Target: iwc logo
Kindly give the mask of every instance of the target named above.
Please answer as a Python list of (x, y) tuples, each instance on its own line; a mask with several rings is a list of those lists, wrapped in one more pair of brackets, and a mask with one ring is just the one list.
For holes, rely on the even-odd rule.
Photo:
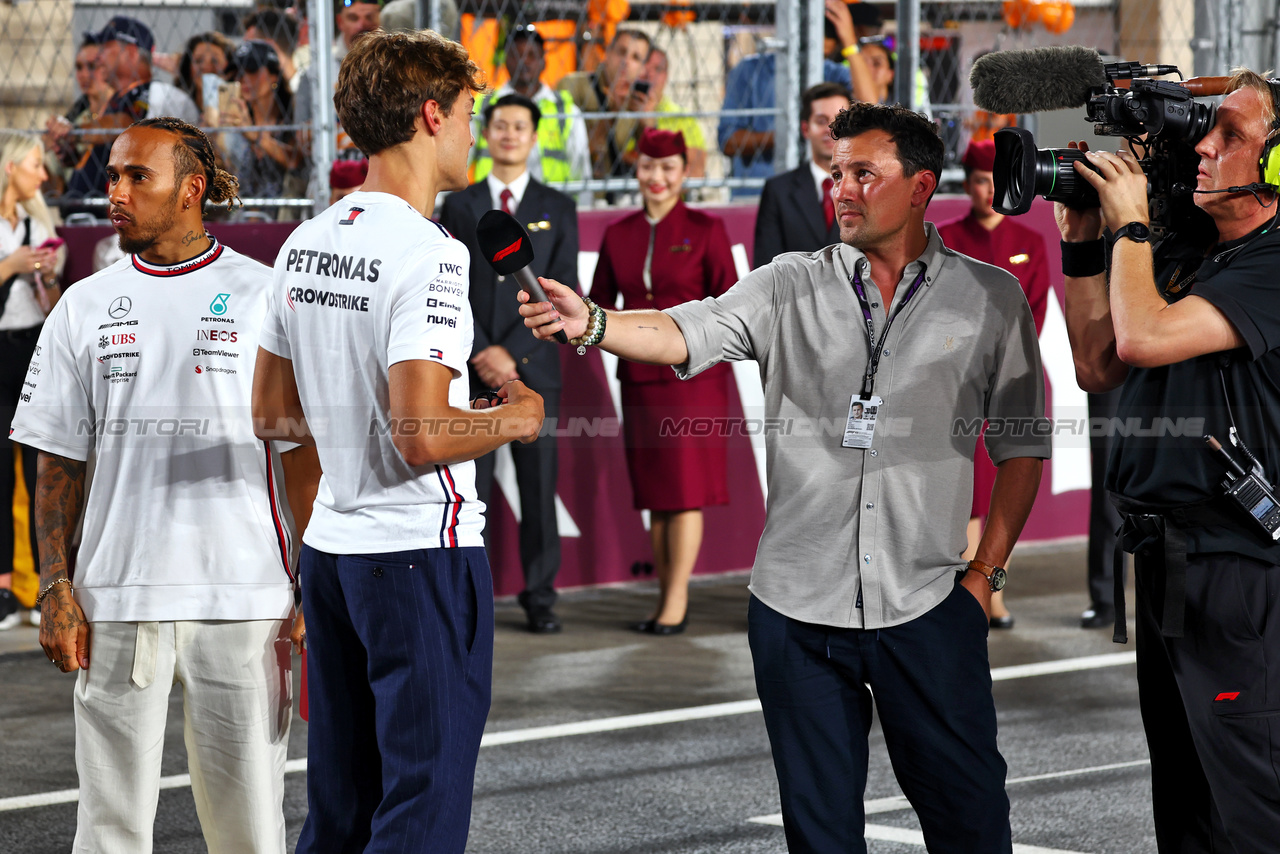
[(209, 310), (213, 315), (218, 316), (225, 315), (228, 310), (227, 301), (230, 297), (230, 293), (219, 293), (209, 305)]
[(121, 296), (112, 301), (108, 309), (108, 315), (114, 319), (118, 319), (128, 315), (131, 310), (132, 303), (130, 298), (126, 296)]

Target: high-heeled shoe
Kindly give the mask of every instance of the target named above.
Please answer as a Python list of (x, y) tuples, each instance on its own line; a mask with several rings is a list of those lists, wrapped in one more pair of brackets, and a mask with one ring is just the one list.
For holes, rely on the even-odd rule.
[(673, 635), (683, 633), (687, 627), (688, 621), (687, 611), (681, 622), (677, 624), (659, 624), (655, 618), (632, 624), (631, 629), (638, 632), (662, 636)]

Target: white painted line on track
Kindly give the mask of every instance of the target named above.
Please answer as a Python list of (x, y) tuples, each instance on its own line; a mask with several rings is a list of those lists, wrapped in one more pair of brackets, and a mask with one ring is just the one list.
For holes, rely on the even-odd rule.
[[(756, 713), (761, 711), (760, 700), (745, 700), (694, 707), (489, 733), (482, 737), (481, 747), (488, 747), (698, 720)], [(1074, 672), (1130, 664), (1136, 660), (1132, 651), (996, 668), (992, 670), (993, 682), (1059, 673)], [(57, 791), (0, 799), (0, 812), (4, 812), (78, 801), (78, 788)], [(160, 789), (182, 788), (190, 785), (190, 775), (182, 774), (161, 778)], [(286, 762), (285, 773), (305, 771), (306, 759), (297, 759)]]
[[(1150, 759), (1145, 759), (1034, 775), (1006, 780), (1006, 787), (1023, 783), (1037, 782), (1150, 765)], [(917, 832), (898, 828), (886, 828), (875, 825), (867, 825), (867, 838), (888, 841), (899, 841), (924, 845), (923, 836)], [(912, 809), (905, 796), (891, 796), (864, 801), (864, 815), (870, 815)], [(1078, 852), (1060, 852), (1056, 849), (1043, 848), (1014, 844), (1014, 854), (1078, 854)], [(781, 813), (748, 818), (749, 823), (781, 827), (783, 823)], [(887, 830), (897, 834), (916, 834), (914, 839), (871, 835), (873, 830)]]
[[(869, 840), (887, 841), (924, 847), (926, 843), (922, 832), (906, 828), (871, 824), (866, 824), (863, 835)], [(1080, 852), (1014, 843), (1012, 849), (1014, 854), (1085, 854)], [(781, 816), (766, 816), (748, 820), (755, 823), (782, 827)]]

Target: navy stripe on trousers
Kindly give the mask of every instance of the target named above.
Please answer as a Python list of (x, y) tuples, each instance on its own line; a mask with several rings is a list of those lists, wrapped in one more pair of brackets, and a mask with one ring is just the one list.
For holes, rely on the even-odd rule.
[(303, 545), (301, 560), (303, 604), (307, 630), (309, 708), (307, 789), (310, 809), (297, 846), (299, 854), (463, 853), (469, 827), (475, 766), (491, 696), (494, 618), (490, 568), (483, 548), (435, 549), (364, 555), (330, 555)]
[(880, 630), (845, 629), (804, 623), (781, 615), (753, 596), (749, 605), (749, 637), (757, 685), (778, 777), (788, 851), (792, 854), (866, 854), (864, 799), (874, 696), (894, 773), (919, 818), (930, 854), (1007, 854), (1012, 851), (1008, 799), (1004, 789), (1007, 767), (996, 745), (996, 719), (987, 649), (988, 622), (981, 605), (958, 580), (945, 601), (911, 622)]

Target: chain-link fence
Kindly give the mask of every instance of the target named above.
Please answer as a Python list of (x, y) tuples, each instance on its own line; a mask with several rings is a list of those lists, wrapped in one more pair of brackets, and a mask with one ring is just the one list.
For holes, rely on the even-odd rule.
[[(986, 114), (974, 106), (967, 80), (972, 60), (990, 50), (1080, 43), (1125, 59), (1176, 64), (1189, 75), (1221, 73), (1234, 63), (1273, 68), (1278, 50), (1274, 5), (1254, 0), (933, 0), (926, 2), (826, 4), (821, 0), (653, 0), (393, 0), (385, 5), (354, 0), (310, 0), (310, 9), (287, 0), (129, 0), (9, 0), (0, 3), (0, 128), (43, 135), (53, 176), (47, 194), (66, 214), (102, 214), (105, 157), (114, 134), (136, 118), (164, 111), (209, 127), (224, 165), (241, 179), (242, 218), (298, 219), (331, 199), (330, 175), (339, 185), (358, 181), (359, 169), (333, 166), (334, 160), (361, 158), (338, 128), (328, 95), (349, 41), (373, 27), (406, 28), (431, 24), (462, 42), (485, 72), (495, 94), (519, 92), (538, 102), (542, 115), (529, 165), (535, 177), (597, 205), (634, 201), (636, 137), (648, 125), (683, 132), (690, 151), (690, 189), (695, 197), (714, 202), (755, 194), (766, 178), (804, 161), (800, 94), (805, 85), (830, 79), (868, 100), (901, 100), (930, 112), (940, 126), (954, 164), (970, 139), (987, 137), (1017, 117)], [(480, 179), (493, 164), (482, 111), (477, 117), (471, 177)]]

